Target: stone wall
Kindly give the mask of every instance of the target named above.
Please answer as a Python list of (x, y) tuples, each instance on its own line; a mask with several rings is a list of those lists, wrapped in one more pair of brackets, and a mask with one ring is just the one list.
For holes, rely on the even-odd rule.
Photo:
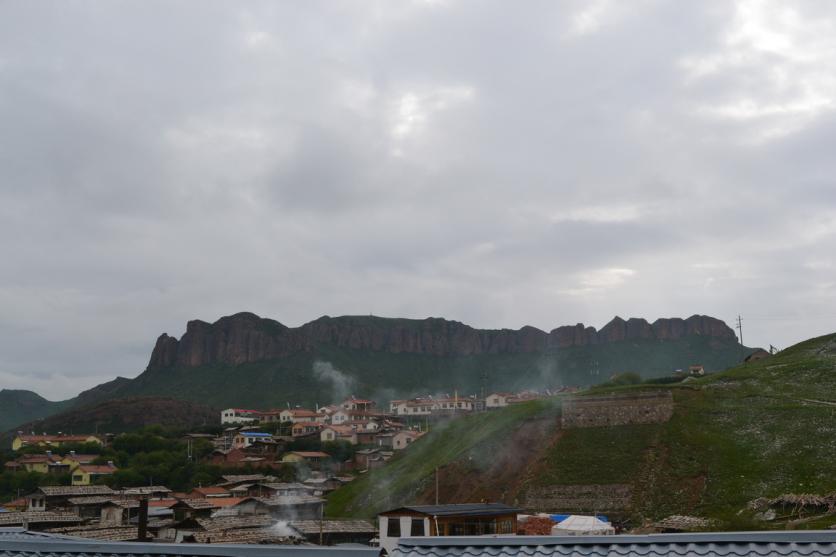
[(614, 426), (634, 424), (666, 423), (672, 416), (674, 406), (672, 393), (668, 391), (660, 392), (636, 394), (599, 396), (586, 396), (574, 397), (564, 402), (562, 408), (562, 428), (568, 428)]
[(631, 486), (624, 484), (605, 484), (601, 485), (561, 485), (530, 489), (526, 494), (524, 505), (525, 510), (538, 511), (568, 512), (583, 511), (587, 512), (620, 511), (627, 509), (630, 504), (632, 492)]

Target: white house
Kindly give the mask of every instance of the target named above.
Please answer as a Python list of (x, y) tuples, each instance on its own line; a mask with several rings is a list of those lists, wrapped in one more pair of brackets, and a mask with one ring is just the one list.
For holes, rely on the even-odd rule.
[(280, 416), (280, 421), (294, 423), (314, 421), (324, 423), (327, 419), (327, 415), (310, 410), (301, 408), (296, 408), (292, 409), (286, 409), (281, 411)]
[(320, 433), (320, 441), (325, 442), (346, 441), (353, 445), (358, 443), (357, 433), (349, 426), (330, 425), (323, 428)]
[(423, 435), (423, 433), (411, 430), (404, 430), (395, 434), (392, 439), (393, 444), (392, 447), (396, 450), (401, 450), (407, 448), (412, 443)]
[(241, 423), (254, 423), (260, 421), (260, 411), (234, 408), (229, 408), (221, 411), (221, 424), (223, 425)]
[(493, 393), (486, 398), (485, 405), (487, 409), (496, 408), (500, 408), (508, 406), (509, 400), (512, 396), (511, 394), (507, 393)]

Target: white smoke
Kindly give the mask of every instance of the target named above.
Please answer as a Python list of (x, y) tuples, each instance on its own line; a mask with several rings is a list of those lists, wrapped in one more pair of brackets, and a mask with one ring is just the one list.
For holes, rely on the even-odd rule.
[(290, 522), (285, 520), (279, 521), (271, 527), (271, 530), (275, 532), (277, 536), (286, 537), (299, 537), (299, 534), (290, 526)]
[(347, 375), (333, 366), (330, 362), (318, 361), (313, 362), (313, 371), (315, 378), (321, 382), (326, 382), (331, 384), (334, 399), (333, 402), (338, 403), (348, 398), (351, 394), (355, 386), (355, 380), (351, 376)]

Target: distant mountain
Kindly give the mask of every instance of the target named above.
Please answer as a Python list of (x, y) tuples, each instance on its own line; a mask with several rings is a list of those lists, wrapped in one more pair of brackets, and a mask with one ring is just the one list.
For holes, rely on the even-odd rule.
[(24, 422), (54, 414), (71, 405), (72, 401), (52, 402), (31, 391), (23, 390), (1, 389), (0, 394), (0, 431), (4, 431)]
[(216, 423), (219, 415), (217, 410), (198, 403), (163, 397), (133, 397), (106, 401), (88, 405), (74, 407), (51, 416), (26, 423), (19, 427), (22, 431), (68, 432), (121, 432), (134, 430), (145, 426), (158, 424), (185, 428)]
[(93, 392), (90, 397), (167, 395), (219, 406), (252, 406), (264, 408), (289, 404), (327, 404), (350, 394), (370, 396), (383, 402), (395, 396), (457, 391), (466, 394), (489, 390), (556, 387), (562, 385), (588, 385), (602, 382), (615, 372), (636, 371), (647, 377), (664, 375), (697, 362), (712, 371), (721, 370), (742, 360), (749, 350), (740, 346), (733, 331), (720, 320), (705, 316), (656, 320), (652, 325), (643, 319), (617, 317), (600, 330), (582, 325), (560, 327), (548, 333), (535, 328), (480, 330), (455, 321), (435, 318), (420, 320), (383, 318), (370, 316), (323, 317), (294, 329), (251, 313), (239, 313), (214, 322), (190, 321), (181, 339), (164, 334), (158, 338), (146, 371), (135, 379), (123, 381), (105, 394)]
[(710, 371), (719, 371), (737, 363), (752, 350), (739, 345), (733, 330), (720, 320), (707, 316), (661, 319), (651, 323), (643, 319), (617, 317), (599, 330), (582, 324), (560, 327), (548, 332), (533, 328), (486, 330), (435, 317), (421, 320), (367, 316), (323, 317), (294, 329), (251, 313), (238, 313), (213, 322), (190, 321), (180, 339), (164, 334), (157, 339), (146, 370), (134, 379), (119, 378), (86, 391), (66, 404), (75, 407), (113, 399), (142, 396), (167, 396), (213, 406), (283, 407), (288, 404), (328, 404), (353, 393), (385, 402), (391, 398), (433, 393), (469, 394), (484, 391), (598, 384), (615, 372), (634, 371), (646, 377), (657, 377), (698, 362)]

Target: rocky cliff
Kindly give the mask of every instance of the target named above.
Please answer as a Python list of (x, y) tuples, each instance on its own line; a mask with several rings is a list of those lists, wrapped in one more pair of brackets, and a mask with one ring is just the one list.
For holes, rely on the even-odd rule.
[(343, 348), (400, 354), (404, 353), (438, 356), (466, 356), (486, 354), (529, 354), (574, 347), (638, 340), (670, 341), (692, 336), (702, 336), (734, 342), (736, 335), (723, 321), (707, 316), (694, 315), (686, 319), (677, 318), (659, 319), (652, 323), (640, 318), (623, 319), (617, 316), (600, 330), (581, 324), (559, 327), (548, 333), (531, 326), (519, 329), (479, 330), (459, 322), (436, 318), (420, 320), (392, 319), (368, 316), (324, 317), (296, 328), (290, 328), (276, 321), (259, 317), (252, 313), (239, 313), (220, 319), (212, 324), (198, 320), (188, 322), (185, 334), (179, 340), (165, 333), (158, 338), (149, 363), (149, 369), (173, 367), (189, 368), (210, 364), (238, 365), (282, 358), (295, 353), (312, 351), (318, 346), (328, 345)]

